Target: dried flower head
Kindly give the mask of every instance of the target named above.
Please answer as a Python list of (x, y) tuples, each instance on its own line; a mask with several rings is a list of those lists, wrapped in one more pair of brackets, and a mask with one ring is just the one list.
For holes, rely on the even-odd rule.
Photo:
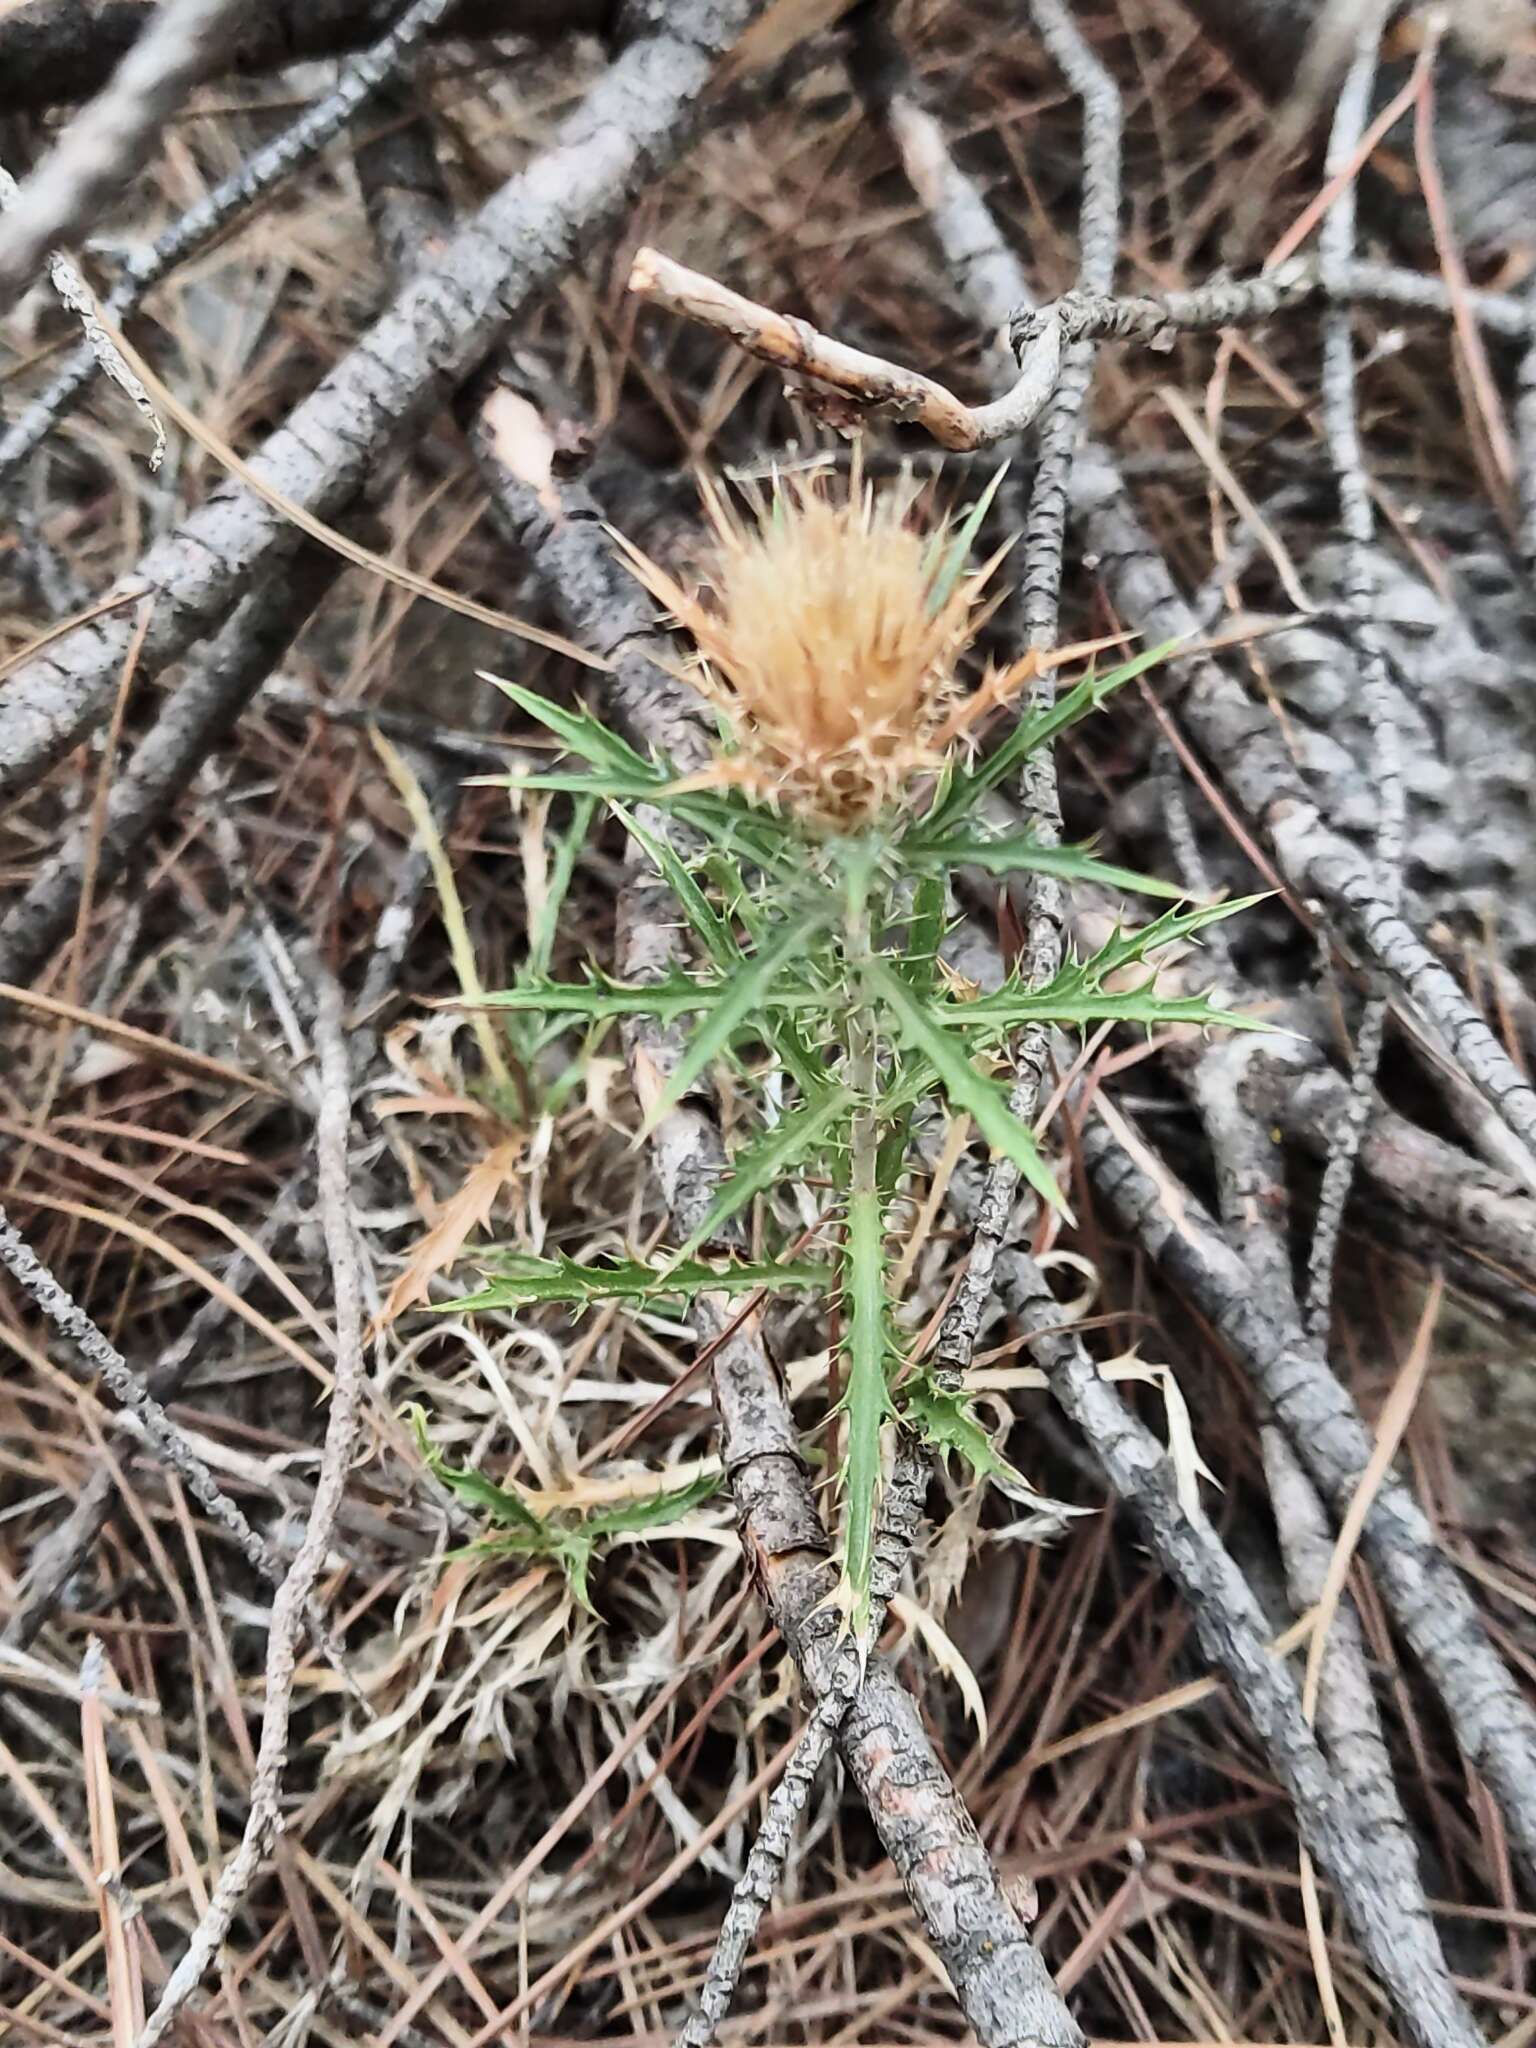
[[(713, 487), (704, 493), (715, 544), (707, 598), (691, 596), (651, 560), (621, 540), (636, 575), (689, 632), (699, 653), (691, 678), (726, 717), (736, 746), (709, 778), (734, 781), (825, 830), (850, 830), (897, 806), (917, 778), (935, 769), (970, 720), (960, 700), (956, 665), (982, 622), (984, 590), (999, 557), (973, 571), (966, 567), (974, 516), (963, 529), (923, 529), (916, 516), (918, 491), (910, 481), (876, 492), (856, 470), (843, 490), (819, 478), (786, 477), (741, 517)], [(1000, 678), (992, 678), (968, 703), (1001, 701)]]

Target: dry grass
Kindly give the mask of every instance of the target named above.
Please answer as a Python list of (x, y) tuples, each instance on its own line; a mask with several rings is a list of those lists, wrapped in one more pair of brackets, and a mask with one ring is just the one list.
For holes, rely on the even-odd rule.
[[(396, 1288), (445, 1216), (530, 1252), (648, 1249), (661, 1227), (615, 1045), (560, 1044), (488, 1104), (482, 1051), (465, 1017), (420, 1003), (457, 987), (439, 898), (421, 906), (357, 1115), (356, 1181), (379, 1319), (358, 1457), (321, 1588), (361, 1698), (311, 1652), (298, 1669), (285, 1827), (186, 2041), (466, 2048), (501, 2040), (661, 2042), (701, 1969), (762, 1792), (799, 1720), (790, 1665), (747, 1588), (728, 1511), (703, 1507), (680, 1535), (615, 1548), (594, 1573), (595, 1621), (552, 1568), (448, 1559), (474, 1528), (431, 1490), (399, 1411), (422, 1402), (446, 1452), (573, 1509), (711, 1458), (711, 1414), (679, 1325), (646, 1309), (433, 1317)], [(7, 1208), (124, 1352), (148, 1366), (210, 1300), (225, 1306), (171, 1408), (228, 1490), (289, 1554), (312, 1497), (330, 1355), (325, 1272), (292, 1084), (308, 1049), (272, 1002), (273, 964), (247, 895), (311, 932), (355, 989), (411, 843), (400, 795), (348, 706), (483, 730), (506, 708), (473, 678), (487, 665), (559, 694), (583, 688), (575, 668), (349, 568), (285, 665), (322, 709), (260, 701), (222, 757), (239, 858), (232, 870), (207, 791), (189, 789), (127, 894), (104, 893), (38, 987), (85, 1013), (8, 1008), (0, 1083)], [(1008, 1540), (1004, 1505), (945, 1479), (914, 1590), (976, 1676), (988, 1713), (984, 1742), (923, 1647), (891, 1639), (999, 1864), (1039, 1893), (1038, 1939), (1088, 2033), (1114, 2041), (1322, 2041), (1288, 1814), (1246, 1727), (1220, 1694), (1171, 1711), (1163, 1698), (1198, 1674), (1188, 1619), (1112, 1512), (1076, 1520), (1049, 1550)], [(244, 1821), (269, 1593), (9, 1298), (0, 1300), (0, 1619), (15, 1607), (25, 1566), (95, 1471), (113, 1473), (111, 1514), (30, 1653), (0, 1662), (0, 2037), (29, 2045), (127, 2041), (121, 2016), (152, 2003)], [(529, 323), (520, 345), (599, 438), (593, 482), (638, 546), (675, 566), (696, 558), (697, 471), (746, 467), (808, 431), (769, 373), (634, 308), (622, 290), (633, 245), (652, 239), (751, 292), (983, 396), (987, 340), (966, 330), (884, 142), (830, 62), (802, 75), (789, 104), (713, 137)], [(138, 343), (208, 429), (245, 451), (344, 349), (385, 289), (344, 150), (158, 291)], [(958, 2041), (962, 2025), (860, 1810), (824, 1781), (726, 2038), (744, 2044)], [(778, 617), (773, 526), (757, 552), (729, 527), (717, 608), (686, 615), (771, 767), (864, 805), (936, 735), (973, 585), (920, 621), (874, 630), (816, 683), (825, 759), (789, 760), (780, 719), (781, 663), (750, 670), (743, 646), (827, 644), (820, 622)], [(1224, 421), (1226, 457), (1253, 497), (1320, 477), (1304, 337), (1277, 331), (1214, 352), (1191, 343), (1156, 364), (1109, 353), (1096, 401), (1179, 573), (1198, 586), (1224, 557), (1230, 510), (1157, 384)], [(1092, 26), (1127, 90), (1132, 280), (1186, 282), (1214, 260), (1267, 116), (1171, 0), (1110, 0)], [(1496, 1819), (1355, 1573), (1390, 1729), (1448, 1951), (1490, 2039), (1536, 2038), (1536, 1916), (1520, 1905)], [(130, 419), (106, 392), (63, 427), (0, 531), (0, 663), (108, 583), (217, 471), (187, 440), (147, 479)], [(1076, 114), (1011, 7), (915, 1), (901, 23), (935, 100), (1047, 291), (1071, 277)], [(1507, 1335), (1467, 1305), (1454, 1308), (1407, 1442), (1412, 1473), (1515, 1667), (1536, 1682), (1536, 1539), (1528, 1491), (1484, 1481), (1484, 1440), (1534, 1428)], [(1251, 1409), (1202, 1327), (1095, 1221), (1084, 1193), (1078, 1246), (1104, 1274), (1105, 1350), (1177, 1360), (1228, 1538), (1286, 1620)], [(444, 417), (378, 483), (364, 539), (489, 606), (538, 616)], [(428, 71), (454, 191), (468, 199), (526, 159), (598, 61), (587, 49)], [(1477, 491), (1472, 438), (1447, 411), (1443, 337), (1376, 358), (1364, 391), (1384, 509), (1416, 547), (1409, 505)], [(539, 816), (471, 787), (443, 837), (482, 985), (510, 981), (549, 875)], [(206, 94), (124, 214), (129, 233), (172, 213), (244, 156), (288, 102), (273, 84)], [(1394, 1253), (1355, 1241), (1340, 1352), (1371, 1415), (1402, 1366), (1419, 1303)], [(831, 618), (844, 582), (907, 589), (923, 542), (896, 513), (800, 492)], [(0, 824), (0, 885), (22, 886), (114, 765), (85, 748)], [(1099, 724), (1062, 762), (1068, 813), (1097, 829), (1139, 781), (1142, 742), (1129, 712)], [(616, 844), (598, 835), (579, 860), (555, 964), (610, 959)], [(1019, 1462), (1065, 1500), (1101, 1498), (1040, 1394), (1016, 1396)], [(1324, 1890), (1335, 1971), (1351, 2040), (1392, 2038)], [(0, 336), (0, 397), (33, 387), (60, 330), (49, 314)], [(913, 1316), (929, 1320), (953, 1283), (958, 1241), (940, 1225), (913, 1262)], [(798, 1310), (776, 1332), (800, 1392), (825, 1373), (826, 1328)], [(1269, 195), (1260, 242), (1275, 240), (1314, 190), (1302, 166)], [(1074, 639), (1116, 629), (1075, 569), (1065, 619)], [(1304, 561), (1327, 523), (1326, 505), (1304, 503), (1283, 534)], [(1276, 601), (1264, 555), (1229, 597), (1235, 611)], [(131, 738), (161, 685), (134, 678), (122, 706)], [(1147, 1100), (1176, 1152), (1182, 1127), (1149, 1067)], [(575, 1086), (546, 1107), (559, 1066), (581, 1055)], [(876, 662), (867, 713), (845, 677)], [(1006, 616), (982, 636), (1005, 661)]]

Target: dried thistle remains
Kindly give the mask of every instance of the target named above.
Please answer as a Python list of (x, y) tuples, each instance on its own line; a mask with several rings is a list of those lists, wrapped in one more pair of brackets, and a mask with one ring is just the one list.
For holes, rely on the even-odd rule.
[(878, 492), (855, 469), (845, 491), (816, 476), (781, 478), (741, 516), (714, 485), (703, 492), (715, 546), (709, 569), (710, 597), (695, 596), (631, 544), (616, 536), (638, 578), (690, 634), (698, 653), (688, 675), (726, 720), (734, 747), (702, 781), (730, 782), (821, 829), (846, 833), (899, 808), (922, 779), (936, 770), (977, 713), (1006, 701), (1038, 664), (1026, 661), (962, 698), (957, 666), (990, 610), (984, 596), (1004, 550), (974, 570), (966, 566), (972, 540), (1002, 473), (958, 528), (945, 521), (926, 533), (917, 516), (920, 490), (911, 480)]

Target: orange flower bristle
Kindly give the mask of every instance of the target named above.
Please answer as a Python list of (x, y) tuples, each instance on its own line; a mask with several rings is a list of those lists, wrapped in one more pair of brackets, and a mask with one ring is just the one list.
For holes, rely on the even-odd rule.
[(1008, 701), (1027, 678), (1066, 655), (1031, 655), (1007, 671), (989, 674), (970, 698), (961, 695), (957, 665), (993, 607), (984, 594), (1005, 549), (976, 570), (955, 569), (946, 527), (925, 533), (915, 517), (919, 490), (910, 480), (878, 492), (864, 483), (856, 466), (844, 492), (819, 477), (784, 477), (742, 517), (712, 485), (703, 494), (714, 543), (709, 569), (710, 601), (691, 594), (620, 535), (616, 538), (637, 577), (672, 613), (698, 649), (691, 678), (728, 721), (738, 749), (701, 780), (735, 782), (824, 830), (852, 830), (899, 806), (916, 780), (935, 771), (976, 718)]

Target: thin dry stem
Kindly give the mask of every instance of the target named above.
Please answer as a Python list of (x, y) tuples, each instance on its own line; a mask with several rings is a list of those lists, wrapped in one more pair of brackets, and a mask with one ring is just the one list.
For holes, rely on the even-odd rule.
[(288, 1758), (293, 1685), (302, 1620), (328, 1550), (344, 1494), (356, 1442), (364, 1379), (362, 1277), (351, 1196), (348, 1156), (352, 1088), (340, 990), (328, 973), (321, 980), (315, 1027), (319, 1098), (316, 1138), (318, 1204), (331, 1273), (337, 1349), (334, 1382), (319, 1473), (306, 1529), (273, 1602), (268, 1632), (262, 1724), (244, 1832), (135, 2046), (151, 2048), (166, 2034), (212, 1964), (281, 1821), (281, 1789)]
[(818, 332), (807, 322), (759, 304), (649, 247), (636, 256), (629, 280), (629, 290), (675, 314), (726, 335), (753, 356), (786, 372), (803, 392), (806, 384), (837, 396), (848, 409), (828, 415), (835, 424), (847, 425), (871, 412), (921, 425), (940, 446), (959, 451), (984, 449), (1019, 435), (1037, 418), (1055, 386), (1061, 355), (1061, 333), (1056, 323), (1047, 323), (1026, 353), (1017, 382), (1001, 399), (971, 408), (933, 380)]

